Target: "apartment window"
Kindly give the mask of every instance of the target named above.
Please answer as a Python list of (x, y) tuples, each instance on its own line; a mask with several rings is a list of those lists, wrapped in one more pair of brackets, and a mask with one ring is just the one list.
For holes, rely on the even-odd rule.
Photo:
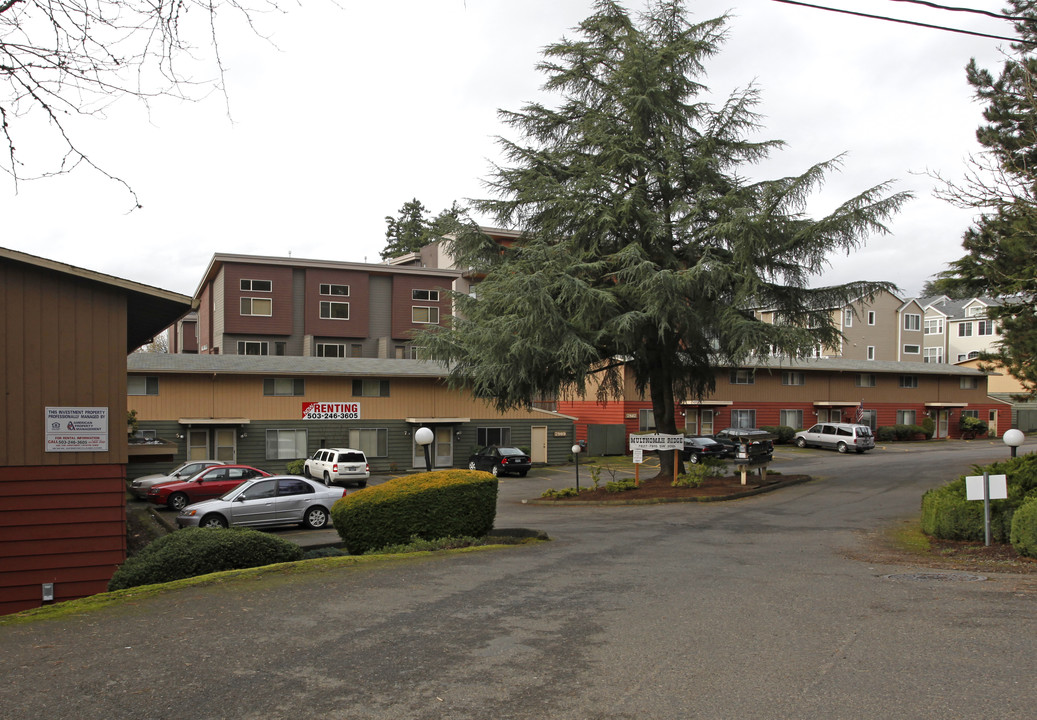
[(157, 430), (149, 429), (140, 430), (140, 429), (133, 433), (133, 437), (139, 439), (154, 441), (158, 439)]
[(977, 328), (977, 335), (984, 336), (993, 334), (993, 325), (992, 321), (988, 320), (981, 320), (976, 322)]
[(730, 370), (730, 384), (754, 384), (754, 370), (752, 369), (739, 368)]
[(417, 306), (412, 306), (412, 322), (418, 324), (439, 324), (439, 307)]
[(876, 351), (875, 346), (867, 346), (867, 360), (871, 361), (875, 361), (875, 356)]
[(511, 446), (511, 427), (479, 427), (477, 430), (477, 444), (481, 447), (496, 445), (504, 447)]
[(656, 425), (654, 415), (654, 410), (650, 409), (641, 409), (639, 412), (639, 430), (643, 432), (646, 431), (653, 431), (656, 429)]
[(388, 429), (378, 429), (351, 429), (349, 433), (349, 446), (363, 451), (367, 457), (388, 457)]
[(257, 292), (272, 292), (272, 281), (268, 280), (240, 279), (240, 291)]
[(916, 411), (912, 410), (896, 410), (896, 423), (903, 425), (916, 425)]
[(266, 378), (264, 381), (264, 396), (300, 396), (304, 395), (305, 389), (305, 384), (303, 379), (297, 378)]
[(918, 388), (919, 384), (918, 377), (917, 375), (900, 375), (899, 380), (899, 387), (907, 389), (910, 388)]
[(913, 331), (917, 331), (921, 329), (921, 315), (917, 314), (909, 314), (904, 314), (904, 330)]
[(927, 363), (943, 363), (943, 347), (929, 347), (923, 349), (923, 361)]
[(266, 429), (266, 459), (294, 460), (307, 457), (307, 431), (303, 429)]
[(783, 371), (782, 376), (782, 384), (786, 386), (800, 386), (805, 385), (805, 373), (792, 371)]
[(418, 301), (435, 302), (439, 301), (439, 290), (422, 290), (416, 289), (412, 291), (412, 300)]
[(944, 318), (931, 318), (925, 320), (925, 328), (924, 330), (925, 334), (943, 334), (944, 330)]
[(396, 359), (418, 359), (418, 348), (415, 346), (397, 345), (394, 349), (394, 355)]
[(972, 336), (972, 322), (963, 322), (958, 324), (958, 336), (963, 337)]
[(921, 354), (921, 347), (918, 345), (913, 345), (909, 344), (903, 346), (903, 354)]
[(966, 315), (970, 317), (981, 315), (985, 312), (985, 307), (977, 305), (976, 306), (972, 306), (967, 309)]
[(321, 301), (319, 310), (321, 319), (330, 319), (349, 320), (349, 302)]
[(855, 376), (855, 387), (876, 387), (876, 375), (871, 373), (857, 373)]
[(157, 376), (128, 376), (127, 381), (127, 395), (141, 396), (144, 395), (159, 395), (159, 384)]
[(979, 410), (972, 410), (962, 409), (961, 412), (961, 417), (963, 418), (967, 417), (971, 417), (979, 419)]
[(872, 326), (876, 325), (876, 311), (868, 311), (868, 326)]
[(971, 390), (979, 389), (980, 385), (980, 378), (976, 377), (962, 377), (960, 380), (960, 388)]
[(237, 355), (244, 355), (264, 356), (268, 355), (268, 343), (264, 341), (237, 341)]
[(324, 283), (319, 285), (319, 294), (326, 296), (335, 296), (346, 297), (350, 296), (350, 286), (341, 284), (330, 284)]
[(844, 322), (843, 320), (844, 327), (852, 327), (853, 315), (853, 311), (850, 307), (844, 310)]
[(753, 409), (733, 409), (731, 412), (731, 426), (735, 428), (754, 428), (756, 425), (756, 411)]
[(804, 428), (803, 421), (803, 410), (781, 410), (779, 419), (780, 425), (790, 427), (796, 429)]
[(267, 298), (260, 298), (242, 297), (240, 300), (240, 315), (245, 316), (272, 316), (272, 300)]
[(342, 358), (346, 357), (346, 345), (333, 343), (316, 343), (316, 357), (338, 358)]
[(285, 356), (286, 352), (286, 341), (277, 341), (274, 343), (275, 349), (275, 356)]
[(352, 394), (356, 397), (390, 397), (390, 384), (388, 379), (354, 379), (352, 382)]

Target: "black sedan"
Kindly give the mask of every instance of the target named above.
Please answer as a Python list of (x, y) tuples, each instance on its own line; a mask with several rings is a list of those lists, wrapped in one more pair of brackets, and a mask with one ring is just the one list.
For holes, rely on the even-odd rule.
[(695, 465), (703, 459), (709, 457), (722, 459), (726, 456), (728, 451), (726, 446), (722, 443), (707, 437), (687, 437), (684, 441), (684, 449), (682, 452), (682, 459)]
[(531, 458), (520, 449), (512, 447), (486, 446), (470, 456), (467, 467), (471, 470), (479, 470), (491, 472), (495, 476), (510, 474), (516, 474), (522, 477), (526, 476), (531, 466)]

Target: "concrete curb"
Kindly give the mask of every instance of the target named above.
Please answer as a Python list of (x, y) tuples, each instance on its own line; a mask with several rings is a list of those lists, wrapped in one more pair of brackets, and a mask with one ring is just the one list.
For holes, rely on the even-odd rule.
[(813, 476), (806, 476), (779, 482), (766, 486), (746, 490), (746, 491), (729, 495), (716, 496), (677, 498), (663, 498), (624, 500), (620, 499), (604, 501), (592, 501), (554, 500), (542, 498), (537, 498), (522, 501), (523, 504), (536, 505), (561, 506), (623, 506), (648, 505), (670, 503), (704, 503), (729, 501), (766, 493), (815, 480)]

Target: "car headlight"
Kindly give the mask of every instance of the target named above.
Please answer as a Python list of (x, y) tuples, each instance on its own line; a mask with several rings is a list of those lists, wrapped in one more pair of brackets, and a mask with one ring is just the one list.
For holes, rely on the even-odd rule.
[(185, 517), (191, 517), (196, 515), (198, 511), (195, 509), (184, 508), (179, 514), (180, 516)]

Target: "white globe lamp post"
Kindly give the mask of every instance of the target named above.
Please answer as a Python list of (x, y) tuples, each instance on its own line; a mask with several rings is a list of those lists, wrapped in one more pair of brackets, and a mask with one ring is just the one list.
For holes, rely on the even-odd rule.
[(1011, 457), (1017, 457), (1017, 448), (1022, 445), (1025, 437), (1021, 431), (1017, 429), (1008, 429), (1003, 436), (1003, 442), (1007, 445), (1011, 447)]
[(429, 427), (421, 427), (415, 432), (414, 439), (423, 449), (426, 467), (427, 472), (431, 472), (432, 468), (430, 450), (430, 446), (434, 439), (434, 433)]

